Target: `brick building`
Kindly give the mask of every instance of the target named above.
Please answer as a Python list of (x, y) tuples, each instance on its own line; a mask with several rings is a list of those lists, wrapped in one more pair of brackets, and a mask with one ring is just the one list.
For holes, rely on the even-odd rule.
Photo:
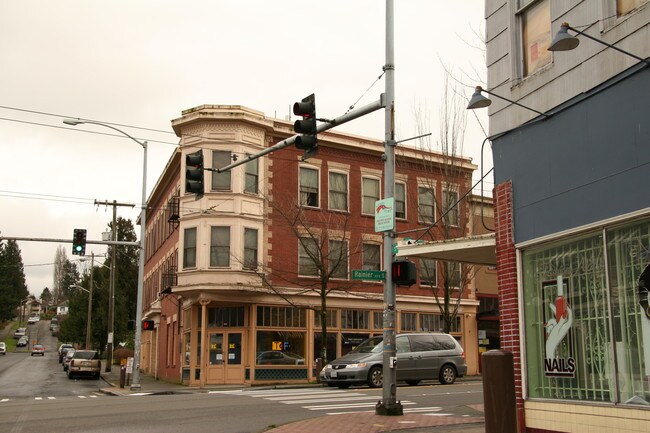
[[(382, 197), (383, 142), (331, 131), (319, 134), (319, 155), (302, 162), (302, 153), (290, 146), (222, 173), (205, 171), (205, 193), (199, 197), (185, 192), (185, 155), (202, 150), (206, 168), (221, 168), (293, 135), (292, 124), (241, 106), (204, 105), (186, 111), (171, 124), (182, 141), (162, 173), (148, 201), (143, 318), (155, 320), (155, 331), (143, 332), (140, 365), (145, 374), (194, 385), (305, 381), (315, 379), (315, 360), (325, 344), (328, 360), (345, 354), (363, 339), (383, 332), (383, 282), (351, 280), (352, 269), (381, 270), (382, 236), (374, 231), (374, 202)], [(472, 210), (465, 199), (443, 219), (439, 218), (451, 203), (455, 203), (469, 190), (474, 166), (470, 160), (402, 147), (397, 151), (395, 200), (397, 232), (430, 226), (428, 239), (467, 236), (471, 230)], [(432, 292), (440, 289), (445, 264), (429, 260), (416, 285), (397, 289), (398, 332), (441, 330), (441, 318)], [(476, 314), (479, 303), (474, 290), (459, 277), (457, 291), (461, 299), (451, 332), (465, 347), (470, 375), (477, 372)], [(321, 341), (321, 316), (322, 272), (332, 273), (327, 285), (327, 342)], [(452, 267), (461, 276), (463, 266)]]

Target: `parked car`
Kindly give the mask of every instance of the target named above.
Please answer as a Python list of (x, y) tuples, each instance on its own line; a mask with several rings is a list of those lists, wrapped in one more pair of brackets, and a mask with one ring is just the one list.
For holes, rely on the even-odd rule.
[(67, 371), (68, 370), (69, 364), (73, 356), (76, 351), (74, 348), (67, 348), (65, 352), (65, 355), (62, 362), (63, 367), (63, 371)]
[(15, 330), (13, 339), (19, 339), (27, 335), (27, 328), (25, 327), (21, 327)]
[(50, 322), (50, 328), (49, 326), (50, 331), (52, 331), (54, 327), (58, 327), (59, 326), (59, 322), (57, 317), (53, 317)]
[(57, 325), (52, 325), (54, 326), (50, 326), (51, 334), (52, 336), (57, 337), (59, 333), (60, 327)]
[(89, 350), (77, 350), (72, 357), (68, 366), (67, 374), (69, 379), (80, 376), (90, 376), (94, 379), (98, 380), (100, 378), (101, 362), (97, 351)]
[[(396, 347), (397, 355), (396, 368), (397, 380), (405, 382), (410, 385), (417, 385), (421, 380), (438, 379), (441, 384), (451, 384), (455, 382), (456, 378), (464, 376), (467, 372), (467, 368), (462, 347), (451, 335), (442, 333), (422, 333), (418, 334), (401, 334), (396, 337)], [(348, 354), (327, 364), (319, 374), (321, 382), (341, 388), (346, 388), (352, 385), (367, 383), (371, 387), (375, 388), (383, 386), (383, 336), (377, 336), (366, 340)]]
[(0, 353), (1, 355), (5, 355), (6, 353), (6, 344), (4, 342), (0, 342)]
[(73, 346), (69, 344), (62, 344), (59, 348), (58, 352), (59, 354), (59, 363), (62, 363), (65, 356), (68, 350), (69, 349), (73, 348)]
[(305, 359), (299, 355), (295, 354), (278, 351), (265, 351), (257, 354), (256, 361), (256, 365), (304, 365)]
[(21, 336), (16, 344), (17, 347), (26, 347), (28, 344), (28, 339), (26, 336)]
[(45, 354), (45, 347), (41, 344), (35, 344), (32, 346), (31, 355), (31, 356), (38, 355), (44, 356)]

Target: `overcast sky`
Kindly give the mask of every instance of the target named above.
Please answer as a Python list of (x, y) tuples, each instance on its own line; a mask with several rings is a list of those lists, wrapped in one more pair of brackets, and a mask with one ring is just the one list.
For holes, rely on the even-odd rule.
[[(137, 204), (135, 208), (119, 208), (117, 215), (135, 220), (141, 207), (143, 149), (130, 139), (110, 135), (112, 130), (90, 125), (69, 127), (61, 122), (67, 116), (113, 123), (137, 138), (149, 140), (147, 188), (150, 192), (178, 141), (169, 124), (186, 109), (205, 104), (243, 105), (282, 119), (289, 114), (291, 104), (314, 91), (319, 118), (340, 116), (367, 91), (381, 74), (385, 59), (385, 0), (329, 0), (324, 2), (283, 0), (117, 0), (105, 1), (83, 0), (0, 0), (0, 233), (4, 236), (71, 239), (74, 228), (87, 228), (89, 239), (99, 239), (112, 217), (112, 207), (94, 206), (94, 200)], [(444, 79), (442, 63), (457, 72), (468, 99), (485, 68), (484, 52), (479, 45), (484, 31), (484, 5), (482, 0), (395, 0), (396, 119), (399, 139), (415, 135), (413, 107), (426, 106), (433, 135), (437, 135), (437, 117)], [(37, 296), (52, 284), (54, 253), (61, 244), (72, 261), (71, 244), (19, 241), (29, 291)], [(479, 120), (487, 130), (486, 113), (469, 113), (464, 152), (479, 165), (483, 134)], [(383, 140), (384, 112), (377, 112), (337, 128), (352, 133)], [(385, 85), (383, 78), (357, 103), (357, 108), (378, 99)], [(103, 254), (106, 248), (89, 244), (86, 253)], [(490, 154), (486, 153), (485, 170), (491, 168)]]

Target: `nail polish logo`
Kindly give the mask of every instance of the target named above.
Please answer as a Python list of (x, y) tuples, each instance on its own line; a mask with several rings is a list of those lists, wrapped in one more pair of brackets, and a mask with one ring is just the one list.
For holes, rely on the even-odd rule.
[[(546, 376), (557, 377), (574, 377), (576, 367), (575, 360), (572, 355), (571, 335), (570, 333), (573, 322), (573, 311), (568, 302), (568, 282), (565, 283), (563, 277), (559, 275), (556, 282), (547, 283), (543, 284), (546, 306), (551, 313), (545, 321), (545, 355), (544, 364)], [(553, 291), (557, 293), (553, 300)], [(547, 312), (545, 309), (545, 317)]]

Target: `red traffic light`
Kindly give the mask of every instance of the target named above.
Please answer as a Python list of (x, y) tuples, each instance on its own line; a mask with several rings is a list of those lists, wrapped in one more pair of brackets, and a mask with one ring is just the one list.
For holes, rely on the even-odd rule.
[(155, 324), (154, 320), (143, 320), (142, 323), (142, 330), (148, 330), (146, 331), (154, 330)]

